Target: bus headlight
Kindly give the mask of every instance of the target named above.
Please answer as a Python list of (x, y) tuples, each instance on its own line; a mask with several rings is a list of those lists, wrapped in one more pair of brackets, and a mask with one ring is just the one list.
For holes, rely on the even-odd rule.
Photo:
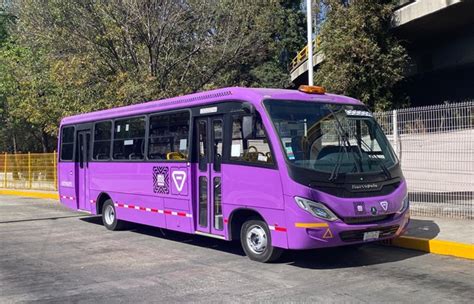
[(336, 215), (323, 204), (318, 202), (316, 202), (303, 198), (296, 196), (295, 199), (296, 202), (299, 207), (308, 212), (314, 216), (328, 221), (334, 221), (338, 219)]
[(402, 205), (399, 211), (397, 212), (400, 214), (405, 212), (409, 207), (409, 202), (408, 193), (407, 193), (402, 202)]

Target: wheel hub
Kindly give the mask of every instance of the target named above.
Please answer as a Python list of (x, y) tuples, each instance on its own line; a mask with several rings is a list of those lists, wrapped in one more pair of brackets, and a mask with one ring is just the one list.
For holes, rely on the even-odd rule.
[(258, 254), (262, 254), (265, 250), (268, 242), (265, 230), (262, 227), (255, 225), (248, 230), (246, 237), (248, 246), (254, 253)]
[(113, 207), (109, 205), (109, 206), (106, 207), (104, 214), (104, 216), (106, 224), (111, 225), (112, 225), (115, 219), (115, 211)]

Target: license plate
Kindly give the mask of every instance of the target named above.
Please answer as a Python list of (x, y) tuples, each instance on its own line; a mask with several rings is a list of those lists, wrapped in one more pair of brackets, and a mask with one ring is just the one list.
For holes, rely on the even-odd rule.
[(371, 240), (378, 239), (380, 234), (380, 231), (371, 231), (369, 232), (365, 232), (363, 238), (364, 241), (369, 240)]

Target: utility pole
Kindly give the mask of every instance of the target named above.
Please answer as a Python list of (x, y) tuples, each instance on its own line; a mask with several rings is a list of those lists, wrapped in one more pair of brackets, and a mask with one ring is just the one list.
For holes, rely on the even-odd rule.
[(308, 71), (308, 85), (312, 86), (314, 85), (313, 80), (313, 53), (312, 24), (312, 5), (311, 0), (306, 0), (307, 18), (307, 51), (308, 59), (307, 57)]

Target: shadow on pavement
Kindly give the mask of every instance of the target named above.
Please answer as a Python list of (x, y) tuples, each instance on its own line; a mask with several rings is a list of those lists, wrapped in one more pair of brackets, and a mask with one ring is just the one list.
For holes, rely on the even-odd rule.
[(288, 251), (282, 261), (294, 266), (302, 268), (315, 269), (335, 269), (350, 268), (388, 263), (400, 261), (427, 254), (423, 252), (408, 250), (394, 247), (376, 244), (368, 244), (360, 246), (345, 246), (341, 247), (296, 251)]
[(405, 235), (410, 236), (428, 239), (433, 239), (437, 237), (440, 232), (440, 228), (439, 227), (434, 221), (430, 220), (414, 219), (412, 218), (408, 227), (408, 229)]
[[(177, 242), (189, 244), (195, 246), (206, 248), (212, 248), (223, 252), (230, 253), (242, 256), (245, 256), (239, 242), (231, 242), (198, 235), (194, 235), (160, 228), (134, 223), (130, 223), (127, 230), (132, 232)], [(90, 217), (80, 218), (80, 220), (90, 223), (102, 225), (102, 217), (94, 216)]]
[[(306, 250), (287, 250), (280, 260), (275, 264), (285, 264), (297, 267), (311, 269), (334, 269), (349, 268), (387, 263), (399, 261), (427, 254), (423, 252), (416, 251), (376, 244), (368, 244), (366, 245), (356, 245), (333, 248), (329, 248)], [(210, 248), (224, 252), (241, 256), (245, 256), (239, 242), (230, 242), (197, 235), (192, 235), (144, 225), (131, 223), (129, 231), (136, 233), (178, 242), (205, 248)], [(80, 220), (90, 223), (102, 225), (102, 221), (101, 217), (82, 217)]]
[(11, 223), (28, 222), (36, 221), (51, 220), (57, 220), (67, 218), (81, 217), (85, 215), (69, 215), (67, 216), (57, 216), (41, 218), (37, 218), (21, 219), (14, 220), (0, 221), (0, 224), (7, 224)]

